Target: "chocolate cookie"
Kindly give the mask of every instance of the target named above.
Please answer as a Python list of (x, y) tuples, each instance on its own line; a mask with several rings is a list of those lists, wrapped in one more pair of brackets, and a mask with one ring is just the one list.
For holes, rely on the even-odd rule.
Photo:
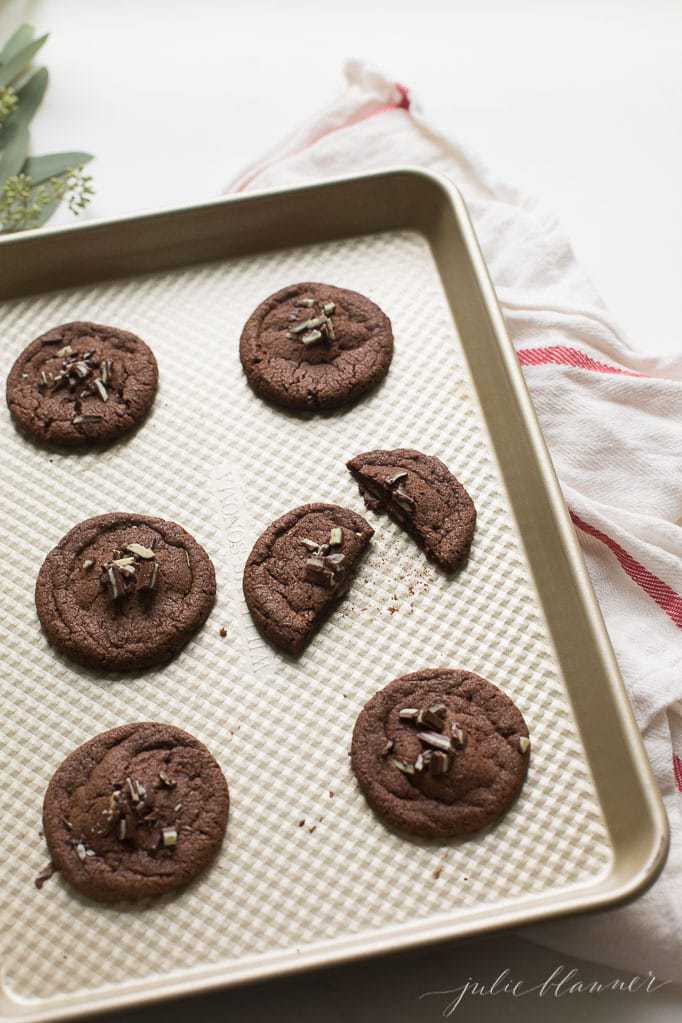
[(49, 641), (57, 650), (81, 663), (102, 670), (134, 670), (169, 660), (182, 648), (205, 621), (214, 603), (216, 588), (214, 568), (204, 549), (181, 526), (163, 519), (125, 513), (111, 513), (86, 520), (73, 528), (46, 557), (38, 576), (35, 595), (38, 614)]
[(87, 322), (73, 322), (55, 328), (34, 340), (17, 358), (7, 379), (6, 396), (10, 411), (17, 425), (36, 440), (61, 446), (82, 447), (110, 441), (133, 429), (144, 419), (152, 405), (157, 388), (158, 372), (156, 360), (150, 348), (136, 335), (113, 327)]
[(289, 653), (298, 654), (349, 587), (354, 573), (369, 543), (374, 531), (363, 518), (350, 510), (333, 505), (316, 503), (296, 508), (274, 522), (257, 540), (244, 567), (243, 588), (248, 608), (257, 627), (269, 641)]
[(262, 302), (248, 320), (241, 335), (240, 350), (241, 361), (249, 383), (260, 396), (290, 409), (309, 410), (330, 409), (351, 403), (373, 387), (385, 376), (393, 356), (393, 337), (390, 320), (374, 302), (357, 292), (324, 284), (306, 282), (283, 288)]
[(501, 818), (520, 792), (527, 773), (530, 745), (525, 720), (516, 706), (499, 688), (472, 672), (442, 668), (421, 670), (392, 681), (366, 704), (357, 719), (352, 740), (351, 765), (368, 803), (388, 824), (413, 835), (429, 838), (447, 838), (476, 832)]
[(411, 449), (377, 450), (358, 455), (346, 464), (358, 483), (368, 509), (386, 512), (414, 538), (430, 558), (447, 571), (453, 571), (469, 552), (475, 528), (476, 510), (472, 500), (462, 485), (439, 459)]
[(43, 805), (44, 833), (54, 866), (74, 888), (97, 901), (133, 900), (159, 895), (189, 883), (213, 860), (223, 841), (228, 818), (229, 798), (227, 783), (217, 762), (203, 744), (186, 732), (170, 725), (148, 722), (129, 724), (102, 733), (73, 751), (55, 772), (48, 786)]

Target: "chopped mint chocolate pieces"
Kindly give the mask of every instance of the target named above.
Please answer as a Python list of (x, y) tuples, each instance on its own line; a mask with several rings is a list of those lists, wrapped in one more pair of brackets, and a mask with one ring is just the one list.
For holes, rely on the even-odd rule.
[(313, 309), (317, 303), (320, 315), (310, 317), (290, 327), (287, 332), (289, 337), (293, 339), (300, 339), (303, 345), (307, 347), (323, 342), (335, 340), (335, 334), (331, 318), (337, 306), (332, 302), (316, 302), (311, 298), (305, 298), (294, 301), (296, 306)]
[(172, 847), (176, 845), (178, 840), (178, 833), (175, 827), (166, 827), (162, 829), (162, 843), (164, 847)]
[(450, 738), (439, 733), (431, 732), (418, 732), (418, 738), (425, 744), (435, 749), (448, 752), (452, 751), (452, 743)]
[(448, 772), (452, 764), (452, 755), (456, 748), (462, 749), (465, 741), (464, 730), (456, 722), (452, 727), (452, 738), (444, 734), (447, 723), (447, 706), (441, 702), (420, 708), (404, 707), (398, 711), (398, 719), (419, 729), (427, 725), (428, 730), (417, 730), (415, 734), (426, 748), (416, 757), (413, 767), (417, 775), (429, 769), (435, 775), (441, 775)]
[(447, 753), (440, 751), (433, 752), (430, 765), (431, 770), (434, 775), (442, 775), (448, 773), (450, 766), (450, 758)]
[(452, 738), (455, 745), (459, 748), (463, 748), (465, 744), (465, 734), (461, 726), (454, 724), (452, 730)]
[(131, 543), (126, 545), (125, 549), (135, 555), (144, 559), (151, 559), (155, 557), (154, 551), (150, 548), (138, 543)]
[(388, 484), (392, 486), (396, 484), (403, 479), (407, 479), (408, 473), (405, 471), (400, 471), (387, 478)]
[(109, 592), (111, 599), (115, 601), (124, 596), (130, 596), (137, 592), (152, 592), (158, 587), (159, 564), (153, 549), (137, 542), (131, 542), (125, 546), (125, 551), (130, 553), (123, 555), (118, 550), (112, 559), (104, 565), (102, 580)]
[(315, 329), (303, 334), (301, 339), (304, 345), (308, 346), (316, 343), (321, 340), (323, 336), (321, 331)]
[(438, 731), (442, 731), (444, 727), (445, 723), (444, 717), (435, 713), (433, 708), (430, 707), (425, 709), (420, 710), (417, 719), (417, 724), (421, 726), (425, 725)]
[(419, 715), (420, 711), (416, 708), (404, 708), (399, 711), (399, 718), (402, 720), (407, 720), (416, 721)]

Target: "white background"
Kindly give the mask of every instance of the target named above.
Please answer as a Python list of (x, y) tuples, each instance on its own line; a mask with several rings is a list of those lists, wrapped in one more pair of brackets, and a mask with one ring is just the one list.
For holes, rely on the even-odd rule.
[[(465, 133), (492, 164), (557, 208), (583, 264), (636, 347), (662, 353), (680, 352), (682, 197), (682, 0), (504, 1), (468, 0), (302, 0), (280, 3), (275, 0), (41, 0), (0, 0), (1, 35), (24, 19), (53, 34), (43, 53), (52, 77), (47, 98), (34, 123), (33, 153), (85, 148), (98, 156), (92, 166), (97, 192), (89, 217), (105, 217), (199, 200), (216, 195), (239, 169), (340, 90), (342, 61), (349, 56), (366, 57), (409, 86), (429, 116), (447, 130)], [(529, 983), (539, 983), (566, 958), (509, 937), (429, 950), (134, 1014), (141, 1022), (190, 1019), (340, 1023), (409, 1023), (440, 1019), (445, 1000), (417, 1000), (421, 991), (459, 986), (470, 976), (489, 983), (506, 966)], [(619, 1012), (624, 1022), (645, 1019), (660, 1023), (681, 1017), (682, 995), (667, 990), (651, 996), (579, 996), (561, 999), (469, 999), (451, 1018), (494, 1020), (600, 1020)], [(614, 972), (581, 964), (582, 978), (607, 980)]]

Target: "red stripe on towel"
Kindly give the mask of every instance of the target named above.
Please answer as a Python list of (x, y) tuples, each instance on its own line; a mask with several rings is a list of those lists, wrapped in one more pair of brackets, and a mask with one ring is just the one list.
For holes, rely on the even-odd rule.
[(305, 148), (312, 146), (325, 137), (335, 132), (357, 124), (378, 115), (400, 109), (410, 111), (410, 102), (408, 88), (396, 82), (395, 87), (398, 93), (398, 99), (386, 103), (366, 112), (361, 111), (347, 119), (344, 123), (324, 131), (315, 136), (306, 144)]
[[(320, 132), (307, 141), (297, 152), (302, 152), (314, 145), (322, 139), (335, 132), (354, 125), (377, 115), (396, 110), (410, 111), (410, 101), (408, 88), (397, 81), (394, 85), (397, 92), (397, 97), (394, 101), (388, 102), (365, 112), (360, 112), (340, 124)], [(236, 185), (235, 192), (242, 192), (266, 169), (283, 158), (279, 156), (272, 160), (267, 161), (255, 169)], [(287, 156), (295, 155), (290, 152)]]
[(641, 378), (647, 376), (645, 374), (600, 362), (582, 351), (564, 346), (552, 346), (542, 348), (524, 349), (518, 350), (518, 358), (522, 365), (529, 366), (544, 365), (549, 364), (570, 366), (602, 373), (622, 375)]
[(677, 755), (673, 754), (673, 767), (676, 784), (679, 791), (682, 792), (682, 760)]
[(592, 537), (598, 540), (610, 549), (628, 576), (647, 593), (669, 617), (678, 628), (682, 628), (682, 597), (664, 582), (634, 558), (617, 542), (597, 528), (588, 524), (571, 510), (571, 517), (576, 527)]

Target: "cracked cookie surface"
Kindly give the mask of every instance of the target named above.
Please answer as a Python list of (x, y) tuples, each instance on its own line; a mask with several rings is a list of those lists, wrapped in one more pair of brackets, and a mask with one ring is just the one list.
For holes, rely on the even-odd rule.
[(468, 555), (475, 529), (476, 511), (473, 501), (461, 483), (438, 458), (410, 449), (372, 450), (356, 456), (346, 465), (358, 483), (368, 509), (378, 511), (385, 511), (407, 532), (411, 535), (433, 561), (448, 572), (453, 571)]
[(368, 803), (385, 822), (399, 830), (425, 838), (446, 838), (470, 834), (490, 825), (504, 815), (519, 794), (526, 776), (530, 749), (527, 726), (519, 709), (505, 693), (482, 677), (464, 670), (440, 668), (427, 669), (397, 678), (373, 696), (360, 713), (354, 729), (351, 751), (351, 766)]
[(259, 305), (244, 326), (240, 343), (240, 357), (247, 378), (254, 391), (265, 399), (291, 409), (314, 411), (333, 408), (352, 403), (379, 382), (387, 373), (393, 354), (393, 337), (390, 320), (374, 302), (357, 292), (325, 284), (304, 282), (281, 289)]
[(146, 722), (125, 725), (98, 735), (72, 752), (55, 772), (46, 791), (43, 807), (43, 829), (54, 866), (66, 882), (87, 896), (105, 902), (156, 896), (189, 883), (213, 860), (223, 841), (229, 813), (229, 789), (220, 767), (206, 747), (191, 735), (170, 725)]
[(374, 532), (363, 518), (351, 510), (330, 504), (314, 503), (294, 509), (271, 524), (256, 542), (246, 562), (243, 579), (244, 595), (253, 620), (261, 632), (271, 643), (291, 654), (299, 653), (349, 588), (354, 574)]
[(205, 550), (180, 526), (164, 519), (125, 513), (112, 513), (85, 520), (69, 531), (45, 559), (38, 576), (35, 596), (38, 615), (49, 642), (60, 652), (78, 662), (97, 669), (119, 671), (140, 669), (172, 659), (206, 620), (215, 600), (216, 585), (214, 568)]
[(136, 335), (113, 327), (87, 322), (72, 322), (57, 327), (42, 335), (26, 347), (16, 360), (8, 376), (6, 387), (7, 404), (18, 427), (37, 441), (67, 447), (86, 447), (111, 441), (135, 428), (148, 414), (157, 391), (158, 373), (156, 360), (150, 348)]

